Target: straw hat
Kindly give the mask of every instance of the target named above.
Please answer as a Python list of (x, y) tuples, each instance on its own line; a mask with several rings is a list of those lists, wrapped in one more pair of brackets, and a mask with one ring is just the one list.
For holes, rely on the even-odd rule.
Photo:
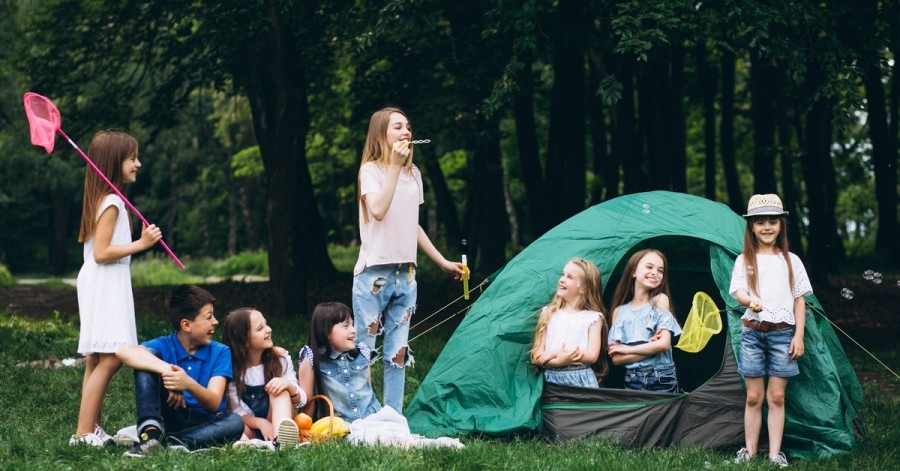
[(789, 214), (789, 211), (784, 211), (781, 199), (776, 194), (758, 194), (751, 197), (748, 204), (747, 214), (743, 215), (745, 218), (757, 216), (785, 216)]

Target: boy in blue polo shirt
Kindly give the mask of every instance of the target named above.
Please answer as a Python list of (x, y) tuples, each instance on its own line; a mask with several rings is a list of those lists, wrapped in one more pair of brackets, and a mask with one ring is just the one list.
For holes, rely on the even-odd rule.
[(174, 288), (166, 301), (168, 316), (177, 332), (148, 341), (139, 346), (121, 347), (116, 354), (119, 360), (135, 370), (135, 394), (137, 414), (137, 430), (140, 440), (124, 456), (139, 457), (162, 448), (164, 443), (191, 451), (238, 439), (243, 432), (244, 424), (238, 415), (226, 412), (226, 383), (232, 379), (232, 365), (229, 347), (211, 339), (218, 322), (214, 316), (213, 303), (215, 299), (209, 292), (197, 286), (186, 285)]

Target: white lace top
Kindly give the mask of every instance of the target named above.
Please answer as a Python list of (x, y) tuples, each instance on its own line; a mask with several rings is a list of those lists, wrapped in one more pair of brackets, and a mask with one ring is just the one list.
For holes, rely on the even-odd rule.
[(548, 323), (544, 341), (544, 349), (549, 351), (561, 348), (564, 343), (566, 350), (573, 350), (576, 346), (584, 350), (588, 347), (588, 333), (590, 326), (601, 318), (602, 313), (596, 311), (584, 310), (575, 312), (561, 309), (554, 313)]
[(743, 254), (737, 257), (734, 265), (729, 292), (734, 297), (739, 289), (745, 289), (749, 294), (753, 295), (748, 285), (747, 276), (748, 270), (755, 270), (758, 282), (760, 303), (763, 308), (761, 312), (757, 313), (748, 308), (742, 317), (744, 319), (777, 323), (784, 322), (791, 324), (795, 324), (793, 308), (794, 299), (812, 293), (812, 288), (805, 268), (801, 260), (794, 253), (789, 253), (793, 273), (794, 287), (789, 286), (787, 265), (782, 254), (772, 255), (757, 254), (756, 266), (745, 263)]

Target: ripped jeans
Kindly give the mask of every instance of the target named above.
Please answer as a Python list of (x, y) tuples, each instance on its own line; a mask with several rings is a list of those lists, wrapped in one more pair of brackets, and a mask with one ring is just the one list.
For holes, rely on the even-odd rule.
[[(412, 263), (381, 265), (366, 267), (364, 271), (354, 277), (352, 300), (357, 341), (364, 341), (374, 352), (377, 335), (385, 334), (381, 352), (384, 369), (384, 386), (383, 403), (402, 413), (405, 379), (405, 366), (413, 366), (413, 358), (408, 347), (408, 339), (410, 323), (415, 310), (417, 295), (416, 268)], [(394, 362), (394, 357), (406, 346), (406, 355), (402, 362)]]

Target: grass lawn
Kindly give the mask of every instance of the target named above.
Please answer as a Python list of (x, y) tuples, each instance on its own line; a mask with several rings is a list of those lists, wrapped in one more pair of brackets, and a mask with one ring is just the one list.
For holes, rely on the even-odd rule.
[[(0, 421), (0, 469), (126, 469), (130, 468), (193, 469), (443, 469), (586, 469), (595, 470), (748, 469), (773, 469), (762, 459), (741, 467), (730, 463), (735, 450), (708, 450), (689, 448), (630, 450), (604, 441), (587, 439), (554, 446), (532, 438), (502, 439), (463, 436), (464, 450), (436, 448), (405, 451), (391, 448), (352, 447), (342, 442), (303, 447), (294, 451), (269, 453), (253, 450), (214, 450), (190, 455), (173, 452), (160, 453), (138, 460), (121, 457), (124, 448), (71, 447), (67, 443), (77, 420), (83, 369), (78, 367), (46, 368), (34, 366), (16, 367), (17, 363), (41, 359), (75, 357), (78, 332), (75, 320), (60, 318), (38, 320), (0, 313), (0, 408), (5, 416)], [(862, 378), (865, 391), (864, 414), (870, 437), (853, 452), (829, 460), (791, 461), (792, 469), (864, 469), (881, 470), (900, 469), (900, 403), (897, 380), (857, 348), (847, 348), (850, 358)], [(133, 380), (127, 367), (115, 376), (104, 405), (104, 426), (110, 433), (134, 422)], [(407, 403), (417, 388), (450, 334), (433, 330), (410, 345), (416, 354), (416, 368), (408, 370)], [(301, 320), (270, 319), (276, 343), (287, 348), (294, 355), (305, 342), (307, 328)], [(161, 317), (138, 316), (138, 336), (142, 341), (168, 332), (169, 328)], [(898, 354), (894, 349), (884, 348), (874, 353), (889, 365), (898, 365)], [(373, 379), (380, 380), (380, 371), (374, 371)], [(412, 338), (422, 330), (412, 332)]]

